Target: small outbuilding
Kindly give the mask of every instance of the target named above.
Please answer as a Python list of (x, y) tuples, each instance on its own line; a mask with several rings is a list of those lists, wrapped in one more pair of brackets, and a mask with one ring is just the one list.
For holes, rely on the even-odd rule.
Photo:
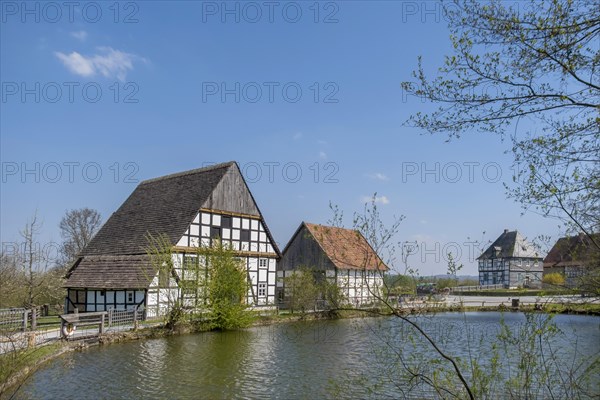
[(592, 234), (590, 237), (581, 232), (579, 235), (563, 237), (556, 242), (544, 260), (544, 274), (555, 273), (559, 273), (563, 275), (565, 279), (565, 286), (573, 288), (585, 286), (585, 277), (591, 273), (600, 269), (600, 252), (598, 249), (598, 243), (600, 243), (600, 234)]
[(285, 298), (285, 279), (301, 267), (309, 268), (337, 284), (348, 303), (354, 306), (361, 306), (373, 304), (379, 295), (383, 284), (383, 276), (388, 268), (361, 233), (356, 230), (321, 225), (303, 222), (296, 231), (283, 251), (281, 260), (278, 264), (277, 277), (277, 287), (278, 297), (281, 303)]

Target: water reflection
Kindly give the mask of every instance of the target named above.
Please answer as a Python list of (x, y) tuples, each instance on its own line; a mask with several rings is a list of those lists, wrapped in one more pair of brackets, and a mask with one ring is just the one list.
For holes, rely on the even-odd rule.
[[(395, 318), (366, 318), (351, 320), (286, 323), (231, 332), (215, 332), (112, 345), (69, 354), (49, 363), (32, 377), (18, 394), (17, 398), (28, 399), (79, 398), (83, 399), (114, 398), (157, 399), (162, 398), (276, 398), (285, 399), (308, 398), (368, 397), (370, 388), (376, 390), (374, 397), (389, 396), (398, 398), (406, 387), (397, 387), (400, 362), (409, 356), (418, 361), (432, 356), (437, 357), (412, 327)], [(499, 321), (502, 317), (513, 332), (517, 332), (527, 323), (522, 313), (476, 313), (458, 314), (448, 313), (418, 319), (419, 323), (443, 349), (454, 356), (466, 358), (475, 356), (485, 361), (490, 349), (490, 339), (499, 334)], [(589, 359), (589, 355), (598, 353), (600, 345), (600, 317), (558, 316), (556, 322), (566, 335), (557, 338), (553, 346), (561, 351), (561, 357), (571, 362)], [(420, 397), (434, 397), (431, 393), (422, 392)]]

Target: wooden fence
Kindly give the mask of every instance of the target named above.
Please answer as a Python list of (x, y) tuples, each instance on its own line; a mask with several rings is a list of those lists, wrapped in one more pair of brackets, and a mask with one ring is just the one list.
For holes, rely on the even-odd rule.
[(47, 315), (48, 306), (40, 306), (29, 309), (21, 308), (0, 309), (0, 332), (16, 332), (18, 331), (25, 332), (29, 330), (33, 331), (37, 329), (37, 321), (39, 317)]
[(107, 311), (65, 314), (60, 316), (61, 322), (61, 337), (71, 340), (77, 338), (91, 337), (100, 335), (109, 331), (129, 330), (137, 327), (138, 323), (144, 316), (142, 311), (136, 309), (130, 310), (119, 310), (111, 309)]
[(494, 285), (490, 285), (468, 286), (458, 286), (450, 289), (453, 292), (477, 291), (482, 290), (494, 290), (501, 289), (505, 288), (503, 284), (492, 284)]

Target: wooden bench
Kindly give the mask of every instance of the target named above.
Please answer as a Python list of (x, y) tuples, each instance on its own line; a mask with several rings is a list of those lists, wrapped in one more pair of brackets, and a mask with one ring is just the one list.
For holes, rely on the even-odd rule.
[(104, 331), (104, 323), (107, 312), (103, 311), (99, 312), (77, 313), (60, 315), (61, 323), (61, 338), (67, 338), (73, 334), (77, 327), (94, 326), (98, 326), (99, 330), (98, 334), (102, 334)]

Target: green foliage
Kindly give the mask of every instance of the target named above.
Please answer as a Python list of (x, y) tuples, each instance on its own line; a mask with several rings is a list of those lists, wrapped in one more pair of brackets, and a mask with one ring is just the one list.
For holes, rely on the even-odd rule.
[[(145, 250), (147, 255), (149, 256), (151, 268), (147, 271), (142, 271), (146, 274), (149, 281), (153, 279), (155, 275), (158, 275), (160, 288), (163, 289), (171, 286), (171, 280), (176, 277), (173, 270), (172, 245), (169, 237), (165, 234), (154, 235), (147, 232)], [(164, 293), (167, 299), (168, 311), (165, 317), (165, 324), (172, 329), (177, 325), (184, 322), (185, 318), (185, 314), (183, 310), (183, 306), (178, 295), (174, 292), (166, 289)]]
[[(600, 359), (596, 350), (577, 349), (576, 339), (559, 330), (551, 315), (539, 313), (526, 313), (521, 321), (505, 322), (503, 315), (497, 325), (490, 325), (485, 329), (467, 322), (440, 326), (434, 318), (420, 317), (397, 323), (386, 320), (374, 322), (373, 332), (377, 332), (377, 341), (367, 350), (376, 356), (377, 362), (373, 363), (368, 379), (359, 374), (356, 380), (356, 370), (348, 374), (348, 380), (337, 382), (335, 388), (337, 397), (343, 398), (351, 396), (354, 391), (360, 390), (368, 394), (360, 397), (377, 398), (390, 397), (390, 387), (396, 390), (395, 398), (478, 399), (559, 399), (563, 400), (597, 398), (599, 389)], [(462, 384), (451, 359), (463, 373), (466, 384)], [(586, 352), (590, 356), (582, 356), (581, 350)]]
[(208, 292), (208, 300), (209, 317), (213, 329), (219, 329), (226, 330), (242, 328), (248, 326), (252, 320), (252, 316), (247, 310), (248, 306), (245, 301), (249, 286), (246, 268), (242, 261), (235, 257), (233, 251), (220, 243), (212, 248), (203, 248), (199, 252), (205, 257), (208, 270), (208, 281), (206, 285)]
[[(437, 77), (428, 78), (420, 58), (414, 76), (418, 82), (405, 82), (402, 87), (441, 106), (431, 113), (416, 113), (407, 122), (429, 132), (447, 135), (451, 139), (470, 132), (496, 133), (504, 137), (510, 135), (512, 142), (514, 185), (507, 186), (508, 195), (521, 203), (525, 210), (533, 208), (547, 216), (559, 218), (570, 228), (585, 232), (589, 236), (600, 229), (600, 138), (598, 126), (600, 121), (600, 89), (597, 72), (600, 67), (599, 31), (600, 7), (593, 1), (564, 0), (509, 2), (499, 1), (457, 0), (444, 4), (454, 52), (446, 57)], [(523, 121), (535, 122), (533, 129), (518, 124)], [(600, 249), (597, 239), (593, 244)]]
[[(248, 307), (245, 301), (249, 286), (246, 268), (242, 261), (235, 256), (233, 251), (220, 242), (212, 247), (198, 247), (196, 253), (196, 264), (183, 266), (184, 274), (194, 277), (191, 279), (187, 276), (183, 279), (175, 273), (172, 254), (172, 245), (170, 239), (165, 235), (152, 235), (148, 233), (146, 251), (149, 256), (152, 267), (150, 274), (158, 273), (160, 288), (172, 288), (175, 283), (175, 290), (164, 290), (167, 296), (169, 307), (165, 320), (167, 326), (173, 328), (187, 324), (198, 315), (209, 320), (210, 328), (227, 330), (241, 328), (249, 325), (252, 319), (251, 314), (246, 311)], [(191, 305), (184, 298), (184, 293), (191, 295), (194, 299)], [(198, 273), (205, 268), (206, 274)], [(198, 306), (206, 307), (199, 311)]]
[(343, 292), (342, 288), (339, 286), (335, 280), (325, 279), (318, 283), (318, 289), (320, 292), (322, 297), (326, 304), (326, 308), (331, 311), (335, 313), (340, 309), (344, 307), (345, 304), (347, 304), (347, 299)]
[(388, 274), (384, 276), (384, 286), (388, 288), (388, 294), (392, 295), (409, 294), (416, 294), (416, 281), (413, 276), (406, 275), (400, 274)]
[(584, 398), (598, 391), (597, 380), (600, 375), (600, 359), (597, 353), (592, 352), (587, 360), (577, 363), (570, 359), (566, 359), (559, 349), (552, 346), (559, 339), (572, 342), (574, 338), (568, 338), (558, 328), (553, 320), (553, 316), (548, 314), (532, 313), (525, 313), (526, 321), (515, 329), (508, 326), (505, 322), (501, 320), (501, 330), (497, 342), (497, 351), (510, 370), (503, 386), (505, 397), (522, 399), (551, 398), (561, 399)]
[(564, 285), (565, 281), (564, 275), (560, 273), (556, 272), (554, 273), (544, 274), (543, 277), (542, 282), (549, 285), (556, 286), (560, 286)]
[(437, 289), (441, 290), (445, 288), (452, 288), (458, 286), (458, 284), (457, 279), (453, 278), (437, 278), (435, 281)]
[(303, 315), (307, 312), (315, 309), (317, 300), (319, 296), (320, 290), (319, 286), (315, 277), (315, 270), (305, 266), (301, 266), (284, 279), (285, 297), (291, 312), (299, 311)]
[(463, 269), (463, 264), (457, 265), (453, 255), (450, 251), (447, 255), (448, 262), (447, 273), (452, 282), (447, 282), (445, 286), (440, 286), (440, 283), (438, 283), (438, 288), (449, 287), (453, 287), (458, 286), (458, 279), (457, 275), (459, 271)]
[[(37, 347), (25, 348), (17, 348), (17, 337), (6, 336), (2, 336), (3, 345), (8, 348), (15, 346), (12, 350), (0, 355), (0, 399), (5, 395), (11, 399), (16, 395), (20, 388), (19, 384), (27, 378), (36, 368), (44, 360), (61, 351), (63, 347), (63, 343), (59, 342)], [(24, 373), (20, 380), (13, 382), (15, 385), (10, 387), (4, 385), (9, 383), (9, 380), (14, 379), (16, 374)]]

